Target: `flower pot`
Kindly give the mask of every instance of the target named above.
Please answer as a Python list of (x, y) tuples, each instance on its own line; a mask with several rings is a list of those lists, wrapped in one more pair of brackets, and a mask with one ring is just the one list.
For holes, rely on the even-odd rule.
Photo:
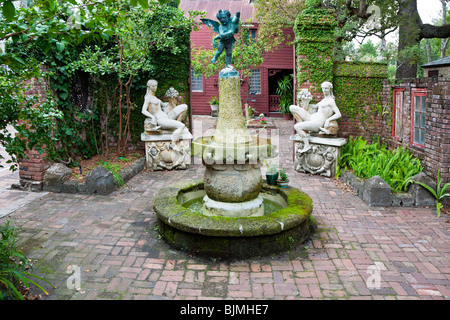
[(210, 105), (211, 109), (211, 111), (217, 111), (219, 109), (219, 105)]
[(289, 180), (277, 180), (277, 185), (281, 188), (286, 188), (288, 186)]
[(288, 113), (284, 114), (283, 115), (283, 119), (287, 120), (291, 120), (292, 118), (292, 114)]
[(279, 173), (277, 172), (274, 174), (268, 174), (266, 173), (267, 184), (268, 183), (270, 185), (276, 185), (277, 183), (277, 181)]

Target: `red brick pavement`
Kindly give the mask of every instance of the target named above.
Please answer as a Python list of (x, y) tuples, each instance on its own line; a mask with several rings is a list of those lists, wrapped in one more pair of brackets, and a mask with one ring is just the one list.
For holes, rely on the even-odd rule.
[[(299, 246), (297, 250), (282, 255), (241, 261), (226, 261), (193, 257), (172, 249), (158, 235), (155, 215), (150, 204), (155, 190), (174, 181), (203, 177), (203, 168), (196, 164), (190, 170), (166, 172), (144, 172), (132, 179), (126, 187), (109, 196), (97, 196), (58, 194), (48, 194), (11, 213), (8, 219), (20, 228), (21, 245), (28, 257), (33, 259), (35, 272), (46, 277), (58, 287), (44, 299), (269, 299), (448, 299), (450, 295), (450, 279), (448, 216), (437, 218), (432, 208), (370, 208), (351, 192), (345, 191), (336, 180), (294, 172), (292, 161), (292, 144), (287, 140), (292, 131), (291, 123), (281, 120), (273, 120), (281, 132), (281, 163), (286, 166), (291, 178), (290, 183), (310, 195), (314, 203), (313, 215), (318, 226), (311, 240)], [(72, 270), (77, 266), (80, 272), (81, 288), (74, 288)]]

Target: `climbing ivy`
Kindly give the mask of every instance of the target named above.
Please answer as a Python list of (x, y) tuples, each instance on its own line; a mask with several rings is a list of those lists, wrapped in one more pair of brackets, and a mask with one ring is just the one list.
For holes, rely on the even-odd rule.
[(371, 124), (374, 117), (378, 115), (383, 116), (385, 112), (380, 101), (379, 94), (383, 89), (383, 80), (387, 75), (387, 65), (384, 63), (358, 62), (335, 62), (334, 67), (334, 93), (336, 97), (336, 102), (342, 114), (346, 115), (349, 119), (355, 123), (358, 121), (362, 123)]
[(335, 33), (336, 23), (334, 10), (324, 9), (310, 6), (297, 17), (294, 29), (296, 40), (297, 68), (296, 72), (298, 91), (303, 84), (310, 84), (312, 93), (321, 94), (320, 85), (325, 81), (333, 82), (333, 92), (336, 98), (336, 102), (342, 114), (348, 117), (352, 122), (369, 124), (377, 114), (383, 116), (387, 110), (381, 105), (379, 94), (383, 88), (383, 81), (387, 76), (387, 65), (383, 63), (359, 62), (338, 62), (333, 60), (333, 53), (335, 45)]
[(332, 81), (333, 77), (333, 65), (334, 31), (336, 24), (333, 10), (316, 8), (312, 7), (304, 10), (297, 18), (294, 26), (297, 61), (297, 82), (299, 86), (310, 81), (312, 86), (311, 89), (314, 92), (320, 92), (320, 84), (326, 81)]

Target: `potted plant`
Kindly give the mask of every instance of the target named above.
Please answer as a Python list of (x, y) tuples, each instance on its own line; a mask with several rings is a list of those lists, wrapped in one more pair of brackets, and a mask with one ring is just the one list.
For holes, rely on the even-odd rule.
[(281, 188), (286, 188), (288, 186), (289, 180), (286, 172), (284, 168), (279, 171), (279, 177), (277, 181), (277, 183), (280, 187)]
[(250, 118), (254, 118), (255, 114), (256, 114), (256, 110), (252, 107), (249, 106), (248, 109), (248, 114)]
[(264, 160), (264, 164), (265, 163), (267, 167), (266, 176), (267, 183), (270, 185), (275, 185), (277, 184), (278, 174), (279, 176), (277, 165), (275, 164), (270, 165), (268, 161), (266, 160)]
[(217, 111), (219, 108), (219, 100), (217, 96), (212, 96), (209, 101), (210, 105), (212, 111)]
[(292, 75), (285, 75), (284, 77), (277, 82), (278, 86), (276, 90), (277, 95), (279, 95), (280, 99), (280, 111), (285, 119), (291, 119), (291, 114), (289, 108), (293, 103), (292, 79)]

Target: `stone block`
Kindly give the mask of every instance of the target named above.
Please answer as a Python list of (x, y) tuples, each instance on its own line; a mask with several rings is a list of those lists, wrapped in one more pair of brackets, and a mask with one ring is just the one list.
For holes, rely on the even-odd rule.
[(392, 206), (412, 207), (414, 206), (415, 201), (414, 197), (411, 193), (407, 192), (409, 193), (398, 193), (393, 195), (393, 199)]
[(88, 173), (85, 180), (87, 194), (92, 194), (107, 195), (114, 191), (116, 187), (116, 184), (112, 172), (101, 166), (98, 166)]
[(141, 158), (141, 159), (135, 161), (130, 165), (119, 172), (120, 175), (125, 183), (128, 181), (143, 170), (145, 166), (145, 158)]
[(363, 183), (362, 190), (362, 198), (366, 203), (368, 205), (372, 207), (379, 206), (388, 207), (392, 205), (393, 201), (393, 195), (390, 187), (381, 177), (377, 175), (368, 179)]
[[(418, 184), (412, 183), (409, 188), (409, 192), (414, 198), (414, 204), (416, 207), (431, 206), (435, 206), (435, 201), (436, 199), (430, 191)], [(436, 191), (436, 183), (429, 177), (424, 173), (422, 172), (410, 178), (415, 181), (421, 182), (431, 187)]]
[(56, 163), (49, 168), (46, 172), (44, 176), (44, 182), (43, 187), (44, 191), (55, 192), (62, 192), (64, 182), (68, 180), (72, 174), (72, 172), (69, 168), (62, 164)]
[(72, 180), (68, 180), (63, 183), (63, 187), (62, 192), (67, 193), (78, 193), (78, 188), (79, 182), (77, 181)]

